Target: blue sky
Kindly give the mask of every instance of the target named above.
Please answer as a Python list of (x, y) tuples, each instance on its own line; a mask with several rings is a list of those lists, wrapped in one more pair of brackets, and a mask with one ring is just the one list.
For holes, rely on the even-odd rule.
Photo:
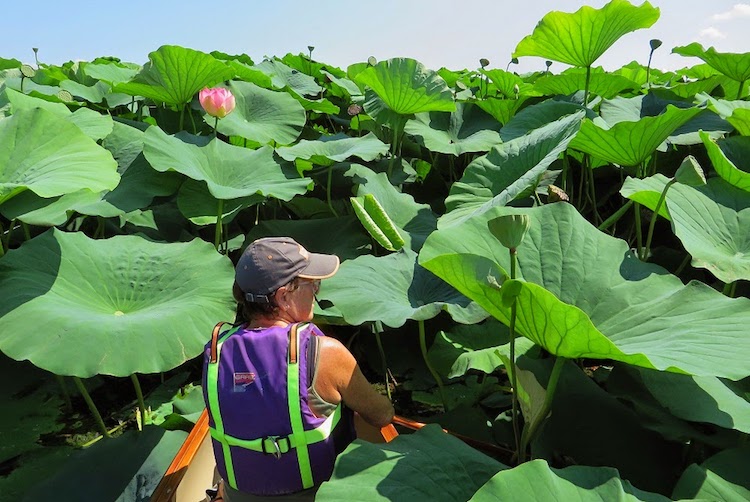
[[(308, 44), (314, 46), (313, 59), (343, 67), (374, 56), (379, 60), (395, 57), (413, 57), (433, 69), (445, 66), (452, 69), (477, 68), (479, 58), (489, 58), (492, 67), (505, 68), (518, 42), (532, 31), (537, 22), (550, 10), (573, 12), (585, 4), (600, 8), (606, 0), (575, 1), (571, 0), (393, 0), (363, 1), (321, 0), (317, 2), (288, 0), (217, 2), (186, 0), (134, 0), (116, 3), (71, 0), (66, 2), (14, 0), (3, 7), (5, 21), (0, 37), (0, 57), (18, 59), (28, 63), (34, 63), (32, 47), (39, 47), (39, 61), (54, 64), (111, 55), (140, 64), (147, 61), (148, 53), (165, 44), (179, 45), (205, 51), (218, 50), (232, 54), (245, 53), (258, 62), (264, 56), (306, 52)], [(651, 4), (660, 8), (661, 16), (653, 27), (626, 35), (596, 62), (610, 71), (635, 59), (646, 64), (649, 39), (658, 38), (665, 43), (654, 55), (653, 67), (668, 70), (696, 64), (699, 60), (670, 54), (673, 47), (696, 41), (724, 52), (750, 52), (750, 2), (743, 3), (736, 0), (652, 0)], [(544, 60), (528, 57), (522, 59), (516, 71), (544, 69)], [(557, 63), (551, 69), (559, 71), (564, 67)]]

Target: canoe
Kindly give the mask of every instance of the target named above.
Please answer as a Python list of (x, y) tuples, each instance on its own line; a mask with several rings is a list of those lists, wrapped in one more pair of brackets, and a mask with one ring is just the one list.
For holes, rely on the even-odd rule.
[[(219, 479), (210, 438), (207, 411), (204, 410), (194, 427), (177, 453), (151, 497), (151, 502), (198, 502), (206, 499), (205, 490), (214, 486)], [(359, 439), (375, 443), (389, 442), (399, 435), (392, 423), (379, 430), (368, 424), (355, 414), (355, 426)]]

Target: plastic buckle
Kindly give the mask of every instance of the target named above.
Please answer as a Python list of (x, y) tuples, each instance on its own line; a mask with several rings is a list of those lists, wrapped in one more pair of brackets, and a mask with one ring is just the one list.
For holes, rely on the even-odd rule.
[[(280, 459), (282, 454), (288, 452), (291, 448), (291, 443), (288, 437), (269, 436), (263, 440), (262, 445), (262, 449), (263, 453), (273, 455), (277, 460)], [(279, 441), (287, 440), (286, 451), (283, 451), (279, 442)], [(273, 450), (268, 452), (266, 445), (269, 440), (273, 446)]]

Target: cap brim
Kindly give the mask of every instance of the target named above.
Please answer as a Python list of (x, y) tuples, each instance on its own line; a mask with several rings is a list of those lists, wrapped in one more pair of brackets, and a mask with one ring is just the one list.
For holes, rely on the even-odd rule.
[(307, 267), (300, 272), (297, 276), (306, 279), (325, 279), (331, 277), (338, 271), (340, 263), (338, 256), (325, 254), (309, 253), (309, 258)]

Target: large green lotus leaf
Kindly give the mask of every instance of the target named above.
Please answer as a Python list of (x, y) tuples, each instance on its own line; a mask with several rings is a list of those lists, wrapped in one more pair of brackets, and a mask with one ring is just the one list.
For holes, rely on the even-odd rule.
[(481, 487), (469, 501), (481, 502), (511, 500), (521, 502), (556, 502), (564, 500), (573, 500), (582, 502), (619, 501), (670, 502), (668, 498), (658, 494), (644, 491), (634, 487), (628, 480), (621, 479), (618, 470), (608, 467), (572, 466), (562, 469), (555, 469), (550, 467), (544, 459), (530, 461), (512, 469), (501, 471)]
[(68, 92), (75, 97), (81, 98), (92, 103), (101, 103), (112, 87), (108, 84), (100, 81), (93, 85), (89, 86), (80, 83), (69, 79), (61, 82), (60, 87)]
[(481, 215), (495, 207), (507, 205), (525, 191), (534, 186), (553, 161), (563, 152), (580, 127), (584, 112), (580, 111), (534, 130), (528, 134), (495, 147), (488, 154), (473, 161), (466, 169), (461, 179), (453, 184), (446, 202), (447, 213), (439, 219), (439, 227), (456, 224)]
[[(235, 73), (237, 78), (243, 81), (252, 83), (264, 88), (269, 89), (275, 88), (270, 76), (251, 65), (237, 60), (224, 60)], [(282, 82), (277, 82), (281, 85), (277, 85), (276, 88), (281, 88), (285, 86)], [(211, 54), (217, 56), (214, 52)], [(223, 59), (217, 57), (217, 59)]]
[(327, 71), (321, 71), (330, 81), (334, 86), (340, 89), (351, 98), (352, 102), (357, 103), (361, 103), (364, 99), (364, 95), (361, 89), (351, 80), (345, 77), (338, 77)]
[[(530, 91), (532, 86), (524, 82), (519, 76), (514, 73), (500, 69), (494, 69), (490, 70), (480, 70), (480, 73), (489, 78), (499, 92), (500, 91), (505, 98), (514, 99), (516, 98), (515, 86), (518, 86), (518, 94), (522, 94), (527, 95)], [(524, 92), (521, 92), (522, 88)]]
[(617, 360), (643, 367), (737, 380), (750, 375), (746, 362), (750, 354), (750, 337), (745, 336), (745, 327), (750, 320), (750, 300), (744, 298), (730, 299), (702, 283), (694, 281), (686, 285), (660, 267), (639, 261), (629, 250), (627, 243), (598, 231), (569, 204), (550, 204), (534, 209), (496, 208), (459, 225), (441, 229), (431, 235), (420, 252), (420, 264), (451, 284), (504, 323), (509, 323), (510, 310), (502, 305), (500, 284), (510, 268), (508, 253), (489, 233), (486, 221), (501, 214), (527, 214), (531, 221), (529, 232), (518, 249), (520, 277), (529, 282), (521, 282), (517, 330), (552, 353), (568, 358), (586, 357)]
[(323, 114), (336, 115), (340, 112), (340, 108), (327, 99), (319, 99), (317, 100), (305, 98), (296, 94), (292, 94), (292, 96), (302, 106), (305, 111), (311, 111)]
[(105, 137), (111, 133), (113, 129), (113, 119), (108, 115), (103, 115), (87, 108), (82, 108), (72, 113), (64, 104), (47, 101), (39, 98), (20, 93), (11, 89), (5, 89), (4, 93), (11, 106), (9, 111), (13, 113), (23, 110), (32, 110), (35, 108), (42, 108), (76, 125), (88, 136), (94, 140), (99, 140)]
[[(634, 402), (637, 408), (644, 400), (639, 394), (645, 394), (657, 402), (673, 415), (689, 422), (713, 424), (727, 429), (750, 433), (750, 404), (736, 383), (714, 377), (699, 377), (619, 365), (612, 372), (607, 381), (607, 390), (623, 400)], [(651, 406), (647, 400), (642, 406)]]
[(734, 126), (738, 133), (744, 136), (750, 136), (750, 109), (736, 109), (733, 113), (727, 120), (732, 126)]
[(27, 492), (22, 500), (27, 502), (46, 500), (89, 500), (122, 502), (145, 501), (149, 499), (188, 434), (182, 431), (168, 431), (156, 426), (148, 426), (142, 432), (130, 431), (114, 439), (99, 442), (88, 448), (77, 452), (65, 461), (64, 465), (53, 475), (46, 476)]
[(152, 126), (146, 130), (144, 144), (144, 154), (153, 168), (161, 172), (172, 170), (177, 171), (193, 179), (206, 182), (209, 190), (214, 197), (221, 199), (232, 199), (251, 196), (255, 194), (289, 200), (294, 196), (306, 192), (309, 180), (301, 177), (293, 168), (277, 161), (271, 148), (266, 146), (254, 151), (244, 148), (230, 145), (216, 138), (207, 142), (206, 138), (182, 134), (175, 136), (169, 136), (158, 127)]
[(402, 193), (390, 183), (386, 173), (374, 173), (371, 169), (352, 163), (344, 175), (351, 178), (357, 186), (356, 196), (361, 197), (370, 194), (374, 196), (397, 227), (402, 230), (401, 235), (407, 242), (407, 246), (416, 251), (420, 249), (425, 240), (437, 227), (437, 218), (428, 204), (418, 204), (410, 194)]
[(742, 100), (738, 100), (728, 101), (730, 100), (717, 99), (707, 94), (703, 94), (697, 98), (707, 101), (709, 109), (713, 110), (723, 118), (727, 119), (731, 117), (737, 109), (746, 110), (750, 110), (750, 102)]
[[(709, 269), (717, 278), (726, 283), (741, 279), (750, 280), (750, 241), (747, 237), (747, 230), (750, 226), (750, 193), (735, 187), (720, 178), (711, 178), (706, 185), (699, 187), (691, 187), (680, 184), (673, 184), (667, 193), (666, 203), (674, 231), (687, 251), (692, 257), (692, 266)], [(624, 196), (641, 202), (651, 209), (655, 208), (654, 194), (662, 192), (668, 180), (665, 176), (659, 175), (642, 180), (628, 178), (622, 192)], [(643, 196), (644, 192), (648, 192), (648, 200)]]
[[(492, 318), (481, 324), (456, 326), (448, 332), (442, 331), (438, 332), (433, 343), (428, 352), (428, 357), (438, 373), (449, 378), (461, 377), (471, 370), (481, 371), (487, 374), (491, 374), (504, 365), (501, 355), (510, 358), (510, 350), (509, 331), (506, 326)], [(516, 341), (516, 357), (524, 354), (534, 346), (532, 341), (520, 336)]]
[[(543, 95), (568, 95), (585, 89), (586, 74), (582, 73), (568, 73), (570, 74), (555, 75), (543, 77), (535, 81), (533, 89)], [(622, 76), (606, 73), (595, 72), (591, 74), (589, 85), (589, 92), (605, 99), (609, 99), (618, 95), (625, 90), (638, 89), (638, 84)]]
[(494, 118), (475, 105), (468, 103), (456, 103), (456, 112), (433, 112), (416, 114), (415, 118), (408, 121), (405, 127), (405, 132), (415, 137), (417, 141), (431, 151), (449, 154), (457, 156), (467, 152), (486, 152), (501, 142), (499, 131), (501, 126)]
[(30, 191), (25, 191), (3, 204), (0, 211), (6, 218), (17, 219), (27, 224), (50, 227), (64, 224), (75, 213), (90, 216), (100, 216), (106, 218), (121, 216), (127, 212), (114, 205), (104, 201), (105, 192), (93, 192), (89, 190), (81, 190), (63, 196), (50, 198), (42, 198)]
[[(652, 211), (655, 210), (668, 179), (660, 174), (644, 179), (639, 179), (627, 177), (620, 191), (621, 195), (648, 208)], [(662, 203), (658, 214), (669, 221), (671, 220), (667, 204)], [(673, 185), (667, 193), (667, 197), (670, 197), (670, 192), (674, 187)]]
[(439, 426), (430, 424), (412, 434), (398, 436), (391, 443), (377, 444), (356, 440), (337, 458), (331, 480), (324, 483), (319, 490), (316, 498), (323, 500), (349, 502), (355, 500), (380, 501), (403, 501), (430, 500), (436, 502), (451, 502), (467, 500), (487, 481), (506, 466), (468, 446), (458, 439), (443, 432)]
[(501, 138), (504, 143), (525, 135), (534, 130), (541, 128), (550, 123), (583, 110), (583, 106), (573, 103), (549, 99), (540, 103), (534, 104), (526, 107), (515, 115), (510, 121), (506, 122), (500, 132)]
[[(261, 144), (275, 143), (284, 145), (293, 143), (300, 134), (305, 124), (306, 117), (304, 108), (288, 93), (264, 89), (252, 83), (236, 81), (232, 81), (229, 86), (236, 100), (236, 109), (218, 122), (218, 131), (227, 135), (235, 135), (243, 137)], [(215, 121), (213, 117), (205, 115), (206, 122), (213, 126)]]
[(106, 82), (112, 85), (129, 81), (138, 74), (140, 67), (136, 65), (115, 63), (103, 64), (88, 63), (83, 69), (83, 73), (92, 78)]
[(76, 126), (43, 109), (20, 110), (9, 118), (0, 120), (0, 204), (25, 190), (30, 190), (42, 197), (52, 197), (85, 189), (96, 191), (115, 189), (120, 179), (116, 170), (117, 165), (111, 154), (88, 137)]
[(6, 404), (6, 408), (0, 418), (0, 463), (4, 463), (25, 452), (40, 448), (37, 442), (41, 435), (59, 431), (64, 425), (57, 422), (62, 416), (61, 407), (63, 403), (59, 390), (51, 374), (40, 370), (27, 362), (17, 362), (0, 354), (0, 373), (5, 383), (0, 393), (0, 399)]
[(747, 474), (750, 469), (750, 448), (746, 447), (722, 451), (707, 460), (700, 466), (693, 464), (685, 470), (678, 482), (672, 494), (673, 499), (688, 499), (713, 500), (729, 502), (742, 502), (750, 500), (750, 485)]
[(750, 53), (719, 53), (712, 47), (706, 50), (698, 42), (694, 42), (686, 46), (674, 47), (671, 52), (684, 56), (700, 58), (713, 68), (730, 78), (736, 81), (741, 82), (747, 81), (750, 77)]
[(357, 84), (368, 86), (394, 113), (402, 115), (409, 115), (422, 112), (439, 111), (453, 112), (456, 108), (452, 93), (442, 78), (433, 71), (429, 70), (416, 60), (405, 58), (394, 58), (379, 63), (359, 73), (354, 79)]
[[(644, 424), (644, 420), (627, 405), (606, 391), (596, 382), (597, 373), (593, 379), (573, 362), (564, 362), (551, 405), (550, 413), (538, 437), (531, 444), (531, 458), (543, 458), (553, 462), (563, 456), (571, 458), (581, 465), (614, 467), (620, 472), (621, 477), (646, 490), (664, 493), (670, 490), (684, 453), (684, 443), (666, 440)], [(530, 374), (546, 388), (554, 364), (552, 358), (536, 359), (523, 356), (516, 362), (520, 370)], [(606, 373), (606, 369), (602, 368), (596, 372)]]
[(402, 326), (407, 320), (426, 320), (435, 317), (444, 309), (458, 322), (468, 324), (475, 323), (488, 316), (484, 311), (448, 284), (417, 264), (415, 252), (405, 247), (398, 252), (382, 257), (366, 255), (344, 262), (337, 273), (323, 283), (318, 298), (332, 302), (350, 325), (358, 325), (368, 321), (381, 321), (386, 325), (394, 328)]
[(149, 60), (132, 80), (114, 85), (113, 90), (133, 96), (141, 96), (170, 105), (182, 105), (191, 101), (194, 95), (203, 88), (232, 78), (235, 74), (226, 64), (205, 53), (182, 47), (166, 45), (149, 54)]
[(678, 128), (701, 112), (699, 108), (682, 109), (669, 105), (664, 113), (655, 117), (647, 116), (633, 122), (620, 122), (608, 129), (600, 127), (590, 120), (584, 121), (577, 135), (570, 144), (570, 147), (592, 155), (603, 160), (623, 166), (638, 166), (643, 162)]
[(718, 75), (708, 77), (708, 78), (686, 83), (677, 82), (667, 87), (669, 91), (679, 97), (690, 99), (694, 98), (697, 94), (710, 93), (718, 86), (722, 84), (726, 79), (726, 77)]
[(367, 253), (367, 248), (372, 242), (355, 216), (349, 215), (344, 217), (297, 220), (274, 220), (262, 221), (247, 234), (245, 245), (259, 238), (266, 237), (292, 237), (310, 251), (337, 255), (342, 262)]
[(637, 7), (624, 0), (612, 0), (599, 10), (585, 5), (574, 13), (568, 13), (556, 11), (547, 13), (537, 25), (532, 34), (525, 37), (516, 47), (512, 57), (536, 56), (580, 67), (589, 67), (611, 46), (624, 35), (635, 30), (647, 28), (654, 24), (659, 17), (659, 9), (652, 7), (648, 1)]
[(271, 83), (275, 88), (280, 89), (287, 87), (300, 96), (311, 96), (319, 94), (322, 89), (311, 76), (301, 72), (286, 65), (280, 61), (275, 60), (266, 60), (254, 66), (253, 68), (260, 71), (271, 78)]
[(277, 153), (286, 160), (291, 161), (298, 159), (309, 160), (315, 164), (330, 165), (335, 162), (342, 162), (351, 157), (357, 157), (365, 161), (371, 161), (388, 152), (388, 146), (377, 138), (372, 132), (362, 137), (350, 137), (343, 134), (339, 134), (332, 136), (324, 136), (315, 141), (303, 140), (292, 146), (277, 149)]
[(709, 136), (704, 133), (700, 135), (706, 148), (709, 157), (718, 175), (732, 185), (746, 191), (750, 191), (750, 138), (742, 137), (736, 137), (728, 138), (718, 143), (714, 142)]
[(490, 97), (476, 103), (476, 105), (489, 114), (493, 116), (496, 120), (502, 124), (506, 124), (513, 118), (516, 113), (522, 106), (528, 98), (523, 96), (516, 99), (501, 99)]
[[(177, 198), (177, 205), (181, 213), (194, 224), (201, 226), (216, 224), (218, 215), (218, 206), (219, 202), (211, 193), (207, 187), (206, 183), (188, 178), (180, 187)], [(250, 196), (224, 200), (222, 210), (222, 221), (226, 224), (232, 221), (240, 211), (264, 201), (265, 197), (259, 194), (254, 194)]]
[[(0, 350), (16, 360), (29, 359), (37, 366), (57, 374), (87, 377), (97, 374), (127, 376), (136, 372), (149, 373), (168, 371), (199, 354), (216, 320), (233, 318), (233, 302), (229, 293), (233, 278), (233, 267), (229, 260), (215, 252), (212, 245), (197, 239), (189, 243), (159, 244), (134, 236), (119, 236), (104, 240), (92, 240), (81, 233), (67, 233), (53, 229), (10, 251), (0, 261), (0, 295), (4, 300), (0, 309), (3, 331), (0, 341)], [(46, 329), (29, 330), (29, 319), (33, 319)]]

